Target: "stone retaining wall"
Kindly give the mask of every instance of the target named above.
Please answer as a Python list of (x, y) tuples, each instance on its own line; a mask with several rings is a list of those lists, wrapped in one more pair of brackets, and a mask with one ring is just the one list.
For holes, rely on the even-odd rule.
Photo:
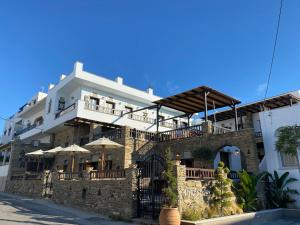
[(133, 193), (134, 193), (136, 188), (135, 179), (135, 169), (127, 169), (125, 178), (115, 178), (95, 180), (54, 180), (53, 185), (53, 201), (60, 204), (70, 205), (76, 207), (87, 209), (94, 212), (106, 215), (112, 215), (127, 218), (132, 218), (135, 214), (135, 201)]
[(192, 206), (199, 205), (204, 206), (208, 204), (211, 199), (210, 188), (212, 184), (213, 181), (207, 180), (186, 180), (185, 170), (186, 170), (185, 166), (183, 165), (177, 165), (176, 167), (177, 183), (179, 210), (182, 211)]
[(7, 180), (5, 188), (5, 192), (7, 192), (15, 194), (27, 196), (29, 197), (40, 198), (42, 197), (43, 187), (43, 181), (41, 180), (27, 180), (21, 179), (23, 180)]

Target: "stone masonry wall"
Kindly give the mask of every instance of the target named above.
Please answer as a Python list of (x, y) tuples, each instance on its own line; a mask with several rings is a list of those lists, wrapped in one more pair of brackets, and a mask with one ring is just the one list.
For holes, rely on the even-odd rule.
[(185, 166), (181, 165), (177, 165), (175, 170), (177, 178), (178, 198), (179, 210), (182, 211), (190, 207), (191, 206), (195, 206), (195, 204), (204, 206), (208, 204), (211, 199), (210, 198), (210, 193), (211, 181), (188, 180), (186, 180), (185, 170), (186, 170)]
[(23, 180), (7, 180), (5, 188), (5, 192), (7, 192), (20, 195), (29, 196), (27, 197), (41, 198), (42, 196), (43, 188), (43, 184), (42, 180), (27, 180), (21, 179)]
[(113, 215), (125, 218), (132, 218), (135, 214), (135, 201), (133, 193), (136, 189), (135, 176), (136, 178), (135, 169), (126, 169), (126, 178), (109, 179), (91, 180), (54, 180), (53, 185), (53, 201), (57, 203), (69, 205), (81, 208), (105, 215)]
[[(227, 145), (233, 146), (237, 146), (241, 151), (241, 155), (242, 167), (250, 172), (258, 173), (259, 158), (258, 160), (257, 149), (253, 129), (246, 129), (236, 132), (231, 132), (223, 134), (205, 134), (201, 137), (193, 137), (189, 138), (157, 143), (155, 149), (157, 153), (163, 152), (169, 146), (174, 155), (179, 154), (183, 156), (185, 152), (192, 152), (197, 149), (201, 147), (208, 147), (214, 152), (215, 156), (219, 150), (223, 147)], [(214, 157), (208, 162), (202, 162), (199, 160), (195, 162), (195, 167), (203, 167), (203, 165), (207, 165), (206, 168), (213, 168), (213, 161), (215, 157)]]

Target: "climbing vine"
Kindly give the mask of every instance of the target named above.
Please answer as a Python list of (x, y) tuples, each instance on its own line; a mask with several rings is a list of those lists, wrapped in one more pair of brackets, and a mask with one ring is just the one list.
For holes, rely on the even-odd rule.
[(295, 125), (293, 126), (286, 126), (278, 128), (276, 132), (277, 134), (276, 148), (279, 152), (296, 157), (297, 165), (300, 173), (300, 170), (299, 159), (297, 150), (300, 146), (300, 126)]

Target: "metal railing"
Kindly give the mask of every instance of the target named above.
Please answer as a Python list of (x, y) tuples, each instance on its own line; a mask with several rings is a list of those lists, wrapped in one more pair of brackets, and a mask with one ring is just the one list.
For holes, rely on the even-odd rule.
[(215, 171), (214, 169), (210, 169), (196, 168), (186, 168), (186, 179), (196, 179), (203, 180), (214, 179)]
[(89, 176), (90, 180), (98, 179), (111, 178), (124, 178), (126, 176), (126, 172), (123, 168), (121, 171), (121, 169), (119, 170), (115, 170), (99, 171), (90, 171)]
[(228, 178), (233, 179), (231, 180), (239, 181), (240, 179), (238, 173), (235, 171), (230, 171), (228, 174)]
[(159, 142), (166, 141), (176, 140), (180, 139), (194, 137), (198, 136), (202, 136), (204, 132), (203, 133), (202, 125), (196, 125), (194, 126), (193, 126), (182, 128), (162, 132), (158, 133), (157, 141), (161, 141)]
[(135, 138), (133, 139), (149, 140), (147, 141), (154, 140), (152, 141), (156, 140), (156, 133), (143, 131), (135, 129), (130, 129), (130, 137)]
[(111, 139), (109, 140), (113, 140), (120, 139), (122, 136), (122, 129), (114, 129), (112, 130), (111, 130), (103, 132), (99, 135), (95, 135), (94, 138), (95, 140), (99, 138), (104, 137)]
[(30, 130), (34, 129), (39, 126), (43, 124), (43, 121), (42, 123), (34, 124), (28, 126), (22, 129), (15, 132), (16, 137), (17, 136), (22, 134)]
[(255, 133), (255, 137), (258, 138), (262, 137), (262, 132), (260, 131), (256, 132)]
[(60, 111), (55, 114), (55, 119), (56, 119), (72, 111), (76, 108), (76, 104), (74, 103), (64, 109)]

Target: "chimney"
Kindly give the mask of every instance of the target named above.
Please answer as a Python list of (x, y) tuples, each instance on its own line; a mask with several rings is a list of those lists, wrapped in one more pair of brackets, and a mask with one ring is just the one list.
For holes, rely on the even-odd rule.
[(81, 73), (83, 70), (83, 63), (76, 61), (74, 64), (74, 66), (73, 73), (76, 74)]
[(49, 84), (48, 89), (48, 91), (54, 88), (56, 86), (53, 84)]
[(118, 84), (122, 85), (123, 83), (123, 78), (119, 76), (118, 77), (117, 76), (115, 80)]
[(151, 95), (153, 95), (153, 89), (151, 88), (147, 88), (147, 93)]
[(66, 78), (66, 75), (62, 74), (60, 77), (60, 81), (61, 81)]

